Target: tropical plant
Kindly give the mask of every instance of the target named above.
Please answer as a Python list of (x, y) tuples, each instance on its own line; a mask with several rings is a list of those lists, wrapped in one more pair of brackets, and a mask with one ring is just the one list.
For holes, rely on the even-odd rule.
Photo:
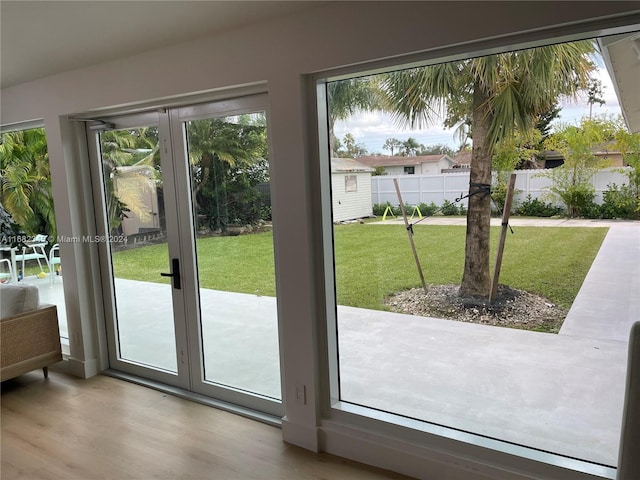
[(335, 151), (335, 155), (342, 158), (355, 158), (368, 154), (366, 147), (361, 143), (357, 143), (355, 139), (352, 134), (346, 133), (344, 137), (343, 136), (343, 141), (338, 143), (339, 147)]
[(5, 209), (1, 203), (0, 206), (0, 245), (21, 248), (25, 245), (25, 241), (28, 237), (18, 224), (16, 224), (10, 214)]
[(563, 201), (569, 217), (585, 216), (592, 207), (595, 194), (595, 188), (591, 182), (593, 175), (606, 164), (595, 155), (595, 151), (606, 142), (612, 140), (615, 132), (615, 125), (610, 122), (599, 119), (591, 119), (584, 117), (579, 126), (564, 124), (560, 124), (557, 129), (545, 142), (545, 148), (561, 152), (565, 162), (559, 167), (550, 170), (543, 175), (552, 180), (552, 184), (548, 189), (550, 198), (555, 201)]
[(628, 187), (627, 191), (630, 198), (635, 207), (634, 209), (636, 217), (640, 217), (640, 133), (630, 133), (626, 128), (618, 128), (614, 135), (616, 147), (618, 151), (622, 152), (624, 164), (631, 168), (624, 171), (628, 178)]
[(401, 148), (403, 143), (399, 140), (395, 138), (388, 138), (390, 139), (386, 139), (384, 144), (383, 145), (383, 149), (385, 150), (389, 150), (391, 156), (394, 156), (394, 152), (396, 151), (400, 151)]
[(24, 130), (9, 132), (2, 134), (2, 142), (0, 146), (0, 193), (1, 203), (14, 220), (28, 235), (45, 234), (55, 237), (57, 235), (46, 136), (44, 128)]
[[(537, 129), (533, 128), (526, 132), (515, 132), (511, 135), (503, 137), (494, 148), (494, 153), (492, 159), (492, 165), (493, 169), (496, 173), (492, 187), (492, 199), (497, 209), (497, 213), (501, 214), (504, 208), (508, 187), (509, 177), (519, 166), (528, 164), (535, 161), (535, 156), (539, 153), (534, 146), (539, 142), (542, 135)], [(514, 195), (519, 192), (514, 191)]]
[(439, 154), (444, 155), (448, 155), (452, 158), (455, 154), (454, 149), (446, 145), (442, 144), (436, 144), (432, 145), (421, 145), (421, 148), (417, 155), (434, 155)]
[(600, 80), (595, 78), (591, 78), (588, 82), (587, 93), (587, 102), (589, 105), (589, 119), (592, 119), (593, 106), (596, 102), (601, 106), (606, 103), (603, 97), (603, 86)]
[(402, 143), (402, 156), (416, 156), (420, 149), (425, 147), (419, 143), (415, 138), (410, 137)]
[(367, 110), (373, 110), (379, 107), (379, 98), (376, 84), (371, 77), (364, 77), (337, 81), (328, 83), (327, 88), (329, 138), (332, 150), (331, 157), (335, 156), (336, 137), (334, 131), (335, 121), (346, 119), (358, 111)]
[(402, 125), (432, 124), (443, 117), (448, 124), (468, 125), (473, 141), (466, 237), (465, 262), (459, 295), (488, 299), (490, 287), (489, 264), (489, 233), (491, 211), (490, 200), (491, 170), (493, 150), (499, 141), (517, 131), (526, 132), (533, 126), (541, 113), (549, 110), (561, 96), (574, 96), (586, 86), (594, 65), (589, 56), (596, 50), (592, 40), (548, 46), (406, 70), (385, 75), (381, 83), (386, 108), (392, 111), (395, 119)]
[(268, 149), (266, 137), (266, 121), (263, 113), (219, 119), (207, 119), (189, 122), (187, 129), (190, 162), (192, 170), (193, 191), (196, 204), (199, 226), (214, 230), (226, 231), (229, 223), (252, 223), (260, 219), (262, 208), (262, 196), (255, 186), (269, 181), (268, 162)]

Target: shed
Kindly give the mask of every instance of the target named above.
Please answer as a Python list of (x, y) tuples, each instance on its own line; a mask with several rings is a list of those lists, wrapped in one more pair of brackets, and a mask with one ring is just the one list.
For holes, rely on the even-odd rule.
[(350, 220), (372, 216), (371, 176), (373, 169), (353, 159), (347, 158), (331, 158), (332, 199), (333, 213), (333, 222)]

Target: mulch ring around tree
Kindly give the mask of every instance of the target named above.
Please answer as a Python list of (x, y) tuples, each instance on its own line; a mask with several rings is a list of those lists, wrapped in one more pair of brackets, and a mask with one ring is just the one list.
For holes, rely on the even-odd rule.
[(454, 320), (465, 322), (553, 333), (557, 333), (562, 325), (567, 312), (542, 296), (536, 295), (504, 285), (499, 285), (497, 299), (492, 303), (474, 298), (464, 298), (458, 296), (459, 285), (430, 285), (426, 295), (422, 288), (401, 291), (384, 299), (386, 304), (393, 312), (429, 317)]

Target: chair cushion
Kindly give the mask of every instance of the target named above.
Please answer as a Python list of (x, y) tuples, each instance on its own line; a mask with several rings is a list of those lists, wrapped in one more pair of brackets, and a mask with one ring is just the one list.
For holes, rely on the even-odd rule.
[(0, 284), (0, 317), (3, 318), (7, 317), (38, 308), (39, 302), (39, 292), (37, 286), (33, 285), (10, 285)]

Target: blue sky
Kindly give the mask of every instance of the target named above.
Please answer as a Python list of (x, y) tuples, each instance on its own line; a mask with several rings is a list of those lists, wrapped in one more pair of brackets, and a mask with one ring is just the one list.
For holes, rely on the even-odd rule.
[[(370, 153), (390, 154), (389, 150), (384, 150), (382, 146), (387, 138), (396, 138), (403, 141), (412, 136), (420, 143), (425, 145), (442, 144), (448, 145), (455, 149), (460, 145), (455, 137), (453, 129), (448, 130), (438, 126), (417, 130), (402, 130), (395, 126), (392, 120), (387, 114), (380, 112), (363, 112), (343, 121), (337, 121), (335, 127), (335, 133), (338, 138), (342, 139), (346, 133), (351, 133), (358, 143), (363, 143)], [(621, 113), (612, 82), (605, 68), (600, 66), (597, 71), (597, 77), (601, 80), (603, 87), (603, 96), (606, 103), (602, 106), (595, 104), (593, 110), (593, 115), (617, 115)], [(555, 120), (554, 124), (560, 122), (577, 124), (582, 117), (589, 114), (589, 108), (585, 97), (575, 102), (561, 102), (560, 118)]]

